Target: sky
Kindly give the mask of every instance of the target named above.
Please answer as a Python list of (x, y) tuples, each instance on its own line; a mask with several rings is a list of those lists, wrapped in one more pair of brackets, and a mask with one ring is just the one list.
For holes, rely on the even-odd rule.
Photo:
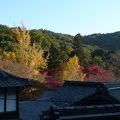
[(10, 26), (10, 27), (15, 26), (19, 26), (23, 24), (29, 29), (41, 29), (39, 28), (50, 30), (59, 33), (64, 33), (74, 35), (78, 33), (85, 35), (96, 33), (109, 33), (117, 31), (120, 31), (120, 0), (0, 0), (0, 24), (2, 24)]

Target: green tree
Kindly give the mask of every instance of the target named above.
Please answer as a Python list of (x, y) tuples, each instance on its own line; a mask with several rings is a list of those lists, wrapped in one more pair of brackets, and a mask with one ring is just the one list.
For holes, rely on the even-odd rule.
[(75, 36), (73, 40), (73, 45), (74, 51), (72, 53), (73, 55), (77, 55), (79, 57), (80, 61), (78, 61), (82, 64), (80, 65), (87, 66), (89, 64), (89, 60), (91, 56), (90, 49), (86, 47), (83, 43), (83, 37), (79, 34), (75, 35)]
[(31, 39), (31, 43), (35, 43), (41, 46), (45, 51), (49, 51), (51, 44), (53, 40), (46, 34), (44, 33), (40, 30), (31, 30), (30, 33)]
[(57, 49), (56, 45), (52, 44), (50, 50), (49, 51), (50, 55), (48, 61), (48, 68), (51, 69), (49, 68), (54, 68), (58, 67), (63, 64), (66, 59), (68, 59), (68, 55), (67, 52), (58, 47)]
[(10, 51), (14, 49), (13, 48), (15, 43), (14, 39), (15, 40), (13, 36), (12, 35), (11, 29), (8, 27), (4, 25), (0, 25), (0, 48), (6, 51)]

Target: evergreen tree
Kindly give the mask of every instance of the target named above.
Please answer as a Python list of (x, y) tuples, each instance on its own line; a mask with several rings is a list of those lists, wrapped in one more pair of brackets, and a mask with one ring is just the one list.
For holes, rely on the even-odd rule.
[(79, 58), (80, 60), (82, 56), (82, 40), (83, 40), (80, 34), (78, 34), (76, 35), (75, 36), (73, 40), (73, 48), (74, 50), (72, 54), (74, 55), (72, 56), (77, 55)]

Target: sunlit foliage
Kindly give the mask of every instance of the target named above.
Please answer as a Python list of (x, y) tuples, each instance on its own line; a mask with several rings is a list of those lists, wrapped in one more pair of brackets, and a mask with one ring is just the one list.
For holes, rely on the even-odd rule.
[(79, 60), (77, 56), (73, 56), (75, 57), (70, 58), (68, 62), (63, 65), (63, 80), (79, 80), (83, 81), (85, 77), (85, 75), (80, 69)]
[[(44, 57), (44, 52), (40, 46), (39, 47), (35, 44), (34, 43), (31, 47), (30, 43), (31, 41), (30, 42), (30, 37), (29, 32), (25, 29), (27, 28), (21, 27), (23, 28), (13, 28), (12, 30), (13, 34), (15, 37), (15, 39), (16, 43), (13, 51), (8, 51), (10, 52), (4, 51), (3, 52), (1, 56), (1, 60), (5, 62), (4, 63), (7, 61), (6, 65), (8, 62), (8, 60), (11, 64), (15, 64), (12, 66), (10, 67), (18, 67), (18, 69), (15, 69), (19, 71), (20, 71), (18, 66), (14, 66), (14, 65), (19, 65), (18, 64), (24, 67), (23, 68), (23, 69), (27, 67), (28, 69), (33, 71), (32, 75), (35, 76), (39, 75), (39, 69), (42, 68), (46, 68), (47, 66), (47, 61)], [(18, 71), (15, 72), (15, 70), (12, 71), (13, 68), (9, 68), (11, 69), (11, 72), (15, 73)], [(4, 67), (6, 66), (3, 66), (4, 70), (5, 69)], [(30, 75), (26, 76), (26, 77), (30, 77), (28, 76)]]

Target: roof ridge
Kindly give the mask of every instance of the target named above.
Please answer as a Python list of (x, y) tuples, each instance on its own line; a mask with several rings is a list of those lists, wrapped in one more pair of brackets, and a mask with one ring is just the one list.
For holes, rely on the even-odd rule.
[(86, 86), (93, 87), (106, 86), (104, 83), (100, 82), (95, 82), (81, 81), (77, 81), (73, 80), (75, 81), (65, 81), (64, 85), (62, 86)]

